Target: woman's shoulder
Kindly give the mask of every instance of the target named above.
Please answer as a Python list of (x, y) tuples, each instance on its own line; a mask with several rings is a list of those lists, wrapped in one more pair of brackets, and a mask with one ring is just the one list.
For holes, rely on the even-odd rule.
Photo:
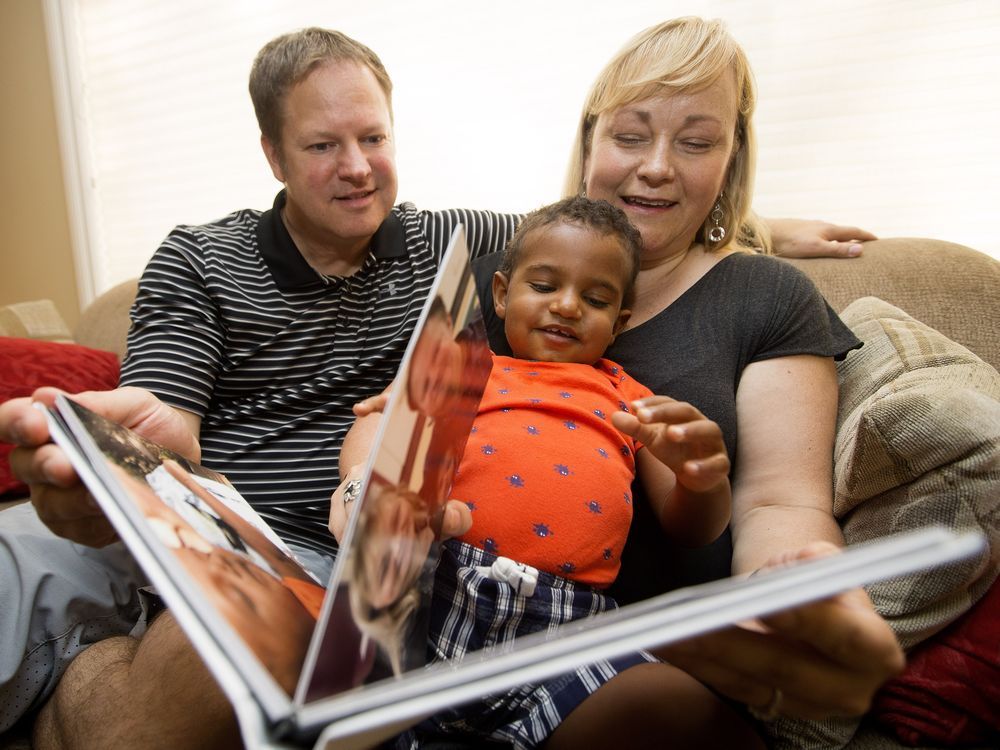
[(793, 276), (798, 275), (803, 275), (801, 271), (781, 257), (771, 254), (750, 250), (741, 249), (732, 251), (724, 257), (726, 261), (743, 270), (753, 270), (757, 272), (768, 273), (779, 275), (789, 274)]
[(799, 289), (805, 292), (811, 292), (816, 287), (806, 274), (780, 257), (753, 251), (748, 252), (738, 251), (731, 253), (716, 264), (718, 282), (727, 284), (736, 283), (753, 288), (760, 288), (770, 290), (782, 290)]

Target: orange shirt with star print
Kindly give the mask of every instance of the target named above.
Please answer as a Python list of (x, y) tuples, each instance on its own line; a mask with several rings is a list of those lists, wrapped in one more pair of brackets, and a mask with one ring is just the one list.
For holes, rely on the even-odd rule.
[(632, 516), (631, 484), (635, 474), (635, 453), (642, 446), (613, 427), (611, 413), (631, 409), (630, 402), (651, 395), (649, 390), (629, 377), (619, 365), (603, 358), (593, 365), (529, 361), (494, 355), (493, 368), (450, 494), (470, 507), (474, 524), (461, 540), (485, 550), (591, 586), (604, 587), (615, 581)]

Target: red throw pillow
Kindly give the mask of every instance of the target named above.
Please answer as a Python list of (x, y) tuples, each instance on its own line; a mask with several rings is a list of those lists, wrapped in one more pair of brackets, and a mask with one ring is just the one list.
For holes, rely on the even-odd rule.
[[(120, 364), (115, 353), (93, 349), (76, 344), (51, 342), (0, 336), (0, 403), (12, 398), (29, 395), (37, 388), (43, 386), (55, 386), (71, 394), (88, 390), (107, 390), (118, 386)], [(27, 494), (27, 487), (12, 475), (8, 461), (12, 445), (0, 443), (0, 494)]]
[(979, 746), (1000, 747), (1000, 578), (979, 602), (953, 624), (913, 651), (903, 674), (885, 684), (873, 701), (872, 714), (876, 721), (889, 730), (905, 745), (945, 747)]

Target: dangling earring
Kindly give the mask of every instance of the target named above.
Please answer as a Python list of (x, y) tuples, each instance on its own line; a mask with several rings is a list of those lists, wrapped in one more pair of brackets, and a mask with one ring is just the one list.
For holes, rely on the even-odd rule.
[(710, 242), (717, 244), (723, 241), (726, 236), (726, 229), (720, 225), (724, 217), (724, 213), (721, 202), (724, 193), (720, 195), (710, 214), (710, 218), (714, 225), (709, 231), (707, 236)]

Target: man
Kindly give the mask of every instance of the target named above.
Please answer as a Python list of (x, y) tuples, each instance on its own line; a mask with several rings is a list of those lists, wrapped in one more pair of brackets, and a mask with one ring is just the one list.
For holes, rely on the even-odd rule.
[[(261, 144), (274, 176), (285, 185), (270, 212), (240, 211), (206, 226), (175, 228), (152, 258), (140, 284), (122, 377), (123, 390), (95, 397), (104, 414), (225, 473), (281, 536), (303, 554), (313, 551), (314, 571), (327, 573), (314, 552), (335, 550), (327, 525), (329, 496), (337, 484), (338, 448), (353, 419), (352, 404), (383, 389), (394, 376), (454, 226), (463, 222), (473, 255), (501, 250), (517, 218), (482, 212), (421, 213), (408, 203), (394, 209), (397, 186), (391, 107), (391, 82), (372, 51), (338, 32), (308, 29), (276, 38), (261, 50), (251, 72), (250, 89), (261, 130)], [(45, 571), (25, 570), (20, 600), (0, 609), (4, 633), (11, 632), (30, 612), (55, 611), (58, 618), (32, 617), (32, 628), (4, 647), (0, 670), (7, 723), (46, 698), (71, 659), (89, 643), (41, 715), (35, 731), (39, 744), (215, 746), (236, 737), (230, 708), (219, 692), (203, 689), (205, 670), (168, 614), (157, 618), (141, 641), (125, 636), (140, 614), (134, 591), (145, 580), (118, 543), (103, 551), (88, 550), (57, 539), (43, 530), (38, 518), (58, 533), (84, 543), (106, 544), (115, 537), (54, 445), (35, 452), (17, 451), (12, 464), (31, 485), (37, 516), (26, 505), (2, 524), (11, 559), (4, 575), (27, 557), (44, 560)], [(40, 444), (48, 436), (40, 415), (21, 401), (5, 404), (0, 413), (4, 438), (25, 445)], [(49, 572), (83, 568), (88, 572), (72, 582), (74, 601), (48, 587)], [(30, 666), (42, 679), (33, 685), (21, 656), (28, 652), (45, 655)], [(97, 684), (103, 699), (88, 700)]]

